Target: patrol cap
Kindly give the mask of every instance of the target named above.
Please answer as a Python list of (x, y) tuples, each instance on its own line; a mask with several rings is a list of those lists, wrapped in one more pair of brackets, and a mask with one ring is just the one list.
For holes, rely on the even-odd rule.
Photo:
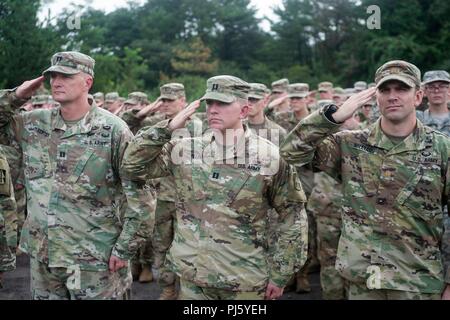
[(147, 98), (147, 94), (137, 91), (138, 92), (133, 92), (128, 95), (128, 99), (123, 103), (134, 105), (136, 105), (140, 103), (146, 103), (148, 102)]
[(450, 83), (450, 76), (448, 72), (443, 70), (434, 70), (432, 71), (428, 71), (424, 74), (423, 79), (423, 85), (434, 82), (439, 81)]
[(185, 89), (183, 84), (179, 83), (169, 83), (160, 87), (160, 99), (176, 100), (180, 98), (185, 97)]
[(270, 92), (266, 86), (267, 85), (265, 85), (261, 83), (249, 83), (250, 87), (248, 95), (249, 98), (258, 99), (258, 100), (263, 99), (265, 98), (266, 94), (268, 94)]
[(114, 102), (118, 100), (120, 96), (119, 96), (118, 92), (110, 92), (106, 94), (105, 99), (106, 102)]
[(348, 88), (344, 89), (344, 94), (348, 96), (350, 96), (356, 93), (356, 90), (353, 88)]
[(207, 99), (220, 101), (226, 103), (230, 103), (234, 102), (237, 98), (244, 99), (248, 99), (248, 94), (250, 87), (248, 83), (236, 77), (227, 75), (221, 75), (207, 79), (207, 87), (205, 95), (201, 99), (202, 101)]
[(419, 69), (414, 65), (408, 62), (400, 60), (394, 60), (386, 63), (379, 67), (375, 74), (375, 79), (376, 87), (379, 88), (383, 84), (388, 81), (392, 80), (396, 80), (400, 81), (404, 83), (410, 87), (420, 87), (421, 83), (421, 73)]
[(306, 83), (293, 83), (295, 84), (290, 84), (288, 87), (288, 97), (291, 98), (297, 97), (304, 98), (308, 96), (309, 92), (309, 85)]
[(334, 89), (334, 94), (337, 95), (344, 95), (345, 93), (343, 88), (337, 87), (335, 88)]
[(271, 86), (272, 88), (272, 92), (275, 93), (282, 93), (287, 92), (289, 84), (289, 80), (285, 78), (272, 82)]
[(363, 81), (356, 81), (358, 82), (354, 83), (354, 88), (357, 92), (362, 91), (367, 89), (367, 83)]
[(318, 91), (320, 92), (324, 92), (329, 91), (333, 89), (333, 83), (326, 81), (324, 82), (319, 83), (318, 87)]
[(101, 92), (96, 92), (98, 93), (93, 94), (93, 98), (97, 100), (104, 100), (104, 94)]
[(61, 52), (54, 54), (51, 60), (51, 66), (43, 72), (43, 75), (46, 75), (47, 73), (54, 72), (70, 75), (79, 74), (77, 73), (83, 72), (90, 75), (94, 78), (94, 72), (95, 60), (89, 56), (79, 52), (73, 51), (68, 52)]

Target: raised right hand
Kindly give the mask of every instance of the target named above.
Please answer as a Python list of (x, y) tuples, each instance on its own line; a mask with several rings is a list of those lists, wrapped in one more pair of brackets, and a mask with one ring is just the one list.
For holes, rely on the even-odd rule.
[(45, 78), (46, 77), (42, 76), (32, 80), (26, 81), (19, 86), (16, 90), (16, 96), (20, 99), (27, 99), (31, 97), (35, 92), (42, 84), (44, 82)]
[(341, 123), (353, 116), (354, 113), (358, 108), (367, 103), (370, 102), (376, 91), (376, 88), (373, 87), (365, 90), (353, 95), (347, 100), (343, 104), (332, 116), (337, 123)]
[(196, 113), (195, 112), (200, 106), (201, 101), (199, 100), (195, 100), (185, 108), (182, 110), (170, 121), (169, 126), (169, 130), (173, 131), (184, 127), (186, 122), (192, 114)]

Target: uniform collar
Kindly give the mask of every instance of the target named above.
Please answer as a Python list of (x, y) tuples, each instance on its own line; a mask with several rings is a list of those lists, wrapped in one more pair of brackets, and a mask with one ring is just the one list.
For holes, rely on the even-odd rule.
[(89, 111), (85, 115), (78, 123), (70, 128), (69, 129), (61, 115), (61, 107), (56, 108), (52, 111), (53, 119), (52, 130), (58, 129), (64, 131), (65, 131), (63, 137), (68, 137), (74, 135), (81, 134), (85, 134), (91, 131), (93, 125), (92, 123), (96, 113), (97, 113), (98, 109), (96, 105), (95, 100), (91, 99), (88, 99), (89, 103), (91, 107)]
[(398, 153), (408, 151), (424, 150), (428, 142), (426, 138), (427, 137), (426, 133), (425, 128), (421, 122), (417, 118), (416, 127), (412, 133), (401, 142), (395, 146), (389, 138), (381, 129), (381, 117), (372, 125), (368, 128), (369, 132), (369, 135), (367, 140), (368, 144), (376, 147), (382, 149), (388, 150), (393, 153)]

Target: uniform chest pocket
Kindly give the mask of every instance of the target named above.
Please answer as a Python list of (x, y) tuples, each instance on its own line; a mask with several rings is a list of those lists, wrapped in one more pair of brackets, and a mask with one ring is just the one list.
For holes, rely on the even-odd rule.
[(23, 155), (24, 167), (24, 174), (27, 179), (31, 180), (45, 177), (47, 178), (52, 175), (51, 168), (50, 160), (48, 150), (39, 144), (35, 145), (30, 145), (26, 150)]
[(432, 220), (442, 215), (442, 195), (443, 185), (441, 175), (440, 162), (434, 163), (417, 163), (417, 168), (416, 170), (399, 194), (396, 199), (397, 204), (408, 208), (408, 212), (413, 216), (417, 216), (426, 221)]
[(67, 181), (68, 183), (73, 185), (73, 187), (79, 189), (81, 188), (91, 192), (96, 192), (102, 185), (106, 184), (107, 172), (109, 165), (106, 159), (100, 154), (92, 149), (86, 149), (74, 163)]

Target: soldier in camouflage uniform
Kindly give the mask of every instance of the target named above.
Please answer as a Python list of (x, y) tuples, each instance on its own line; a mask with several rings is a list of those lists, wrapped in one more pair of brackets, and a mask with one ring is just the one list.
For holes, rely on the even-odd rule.
[(120, 97), (118, 93), (119, 92), (110, 92), (105, 95), (105, 106), (104, 108), (109, 111), (113, 114), (117, 115), (117, 114), (120, 109), (122, 105), (122, 102), (120, 101)]
[[(180, 277), (181, 299), (275, 299), (281, 296), (285, 285), (292, 273), (304, 263), (307, 243), (307, 223), (304, 208), (305, 196), (294, 170), (279, 158), (278, 148), (266, 140), (255, 135), (243, 125), (241, 120), (247, 116), (247, 94), (250, 86), (240, 79), (230, 76), (219, 76), (208, 79), (206, 95), (201, 99), (206, 100), (209, 125), (212, 131), (202, 137), (171, 140), (172, 132), (185, 126), (185, 122), (201, 104), (199, 100), (192, 103), (170, 121), (164, 121), (138, 134), (127, 149), (123, 166), (124, 174), (131, 179), (154, 178), (164, 176), (173, 176), (177, 194), (175, 236), (167, 257), (171, 261), (173, 269)], [(279, 216), (274, 227), (276, 240), (272, 242), (267, 239), (267, 211), (274, 207)]]
[(269, 99), (269, 103), (265, 109), (265, 113), (268, 118), (273, 121), (274, 114), (277, 112), (288, 109), (289, 102), (287, 98), (287, 91), (289, 84), (289, 80), (285, 78), (278, 80), (271, 83), (272, 90)]
[[(289, 134), (281, 150), (283, 157), (291, 163), (302, 164), (312, 162), (317, 169), (325, 171), (343, 184), (343, 199), (342, 232), (339, 243), (336, 267), (340, 274), (349, 281), (349, 299), (441, 299), (450, 299), (450, 275), (444, 267), (450, 259), (449, 253), (440, 249), (443, 240), (443, 206), (449, 202), (450, 175), (449, 160), (450, 141), (448, 137), (425, 126), (416, 118), (415, 107), (420, 104), (423, 94), (420, 90), (420, 72), (416, 66), (404, 61), (391, 61), (378, 68), (375, 77), (377, 88), (369, 89), (353, 96), (339, 109), (333, 105), (326, 106), (305, 119)], [(346, 131), (335, 133), (339, 128), (339, 124), (351, 117), (357, 109), (372, 98), (375, 93), (382, 116), (376, 123), (364, 130)]]
[(25, 82), (15, 90), (7, 90), (0, 93), (0, 118), (2, 129), (11, 132), (22, 148), (28, 213), (21, 235), (20, 249), (30, 255), (32, 299), (120, 299), (131, 286), (131, 277), (127, 262), (134, 254), (138, 246), (151, 232), (152, 218), (145, 209), (145, 195), (137, 183), (122, 178), (119, 173), (123, 152), (133, 135), (122, 121), (105, 110), (98, 108), (93, 100), (88, 99), (88, 92), (93, 82), (95, 61), (90, 57), (78, 52), (59, 52), (52, 57), (52, 66), (43, 73), (50, 74), (53, 98), (61, 103), (61, 107), (50, 110), (41, 110), (15, 115), (13, 111), (44, 81), (44, 77)]
[(8, 163), (0, 149), (0, 288), (2, 288), (2, 274), (5, 272), (14, 270), (16, 265), (16, 255), (15, 255), (17, 244), (17, 233), (16, 202), (15, 202), (13, 185)]
[(120, 108), (114, 113), (121, 118), (125, 121), (127, 121), (123, 118), (124, 114), (132, 110), (138, 110), (135, 112), (137, 112), (142, 109), (149, 104), (148, 97), (145, 93), (138, 91), (129, 94), (127, 99), (122, 103)]
[(98, 92), (94, 94), (93, 93), (93, 97), (98, 108), (103, 108), (104, 103), (105, 99), (104, 94), (103, 92)]
[[(153, 179), (148, 183), (157, 190), (157, 201), (155, 226), (153, 239), (147, 243), (146, 248), (150, 249), (152, 244), (154, 252), (154, 267), (159, 269), (159, 276), (158, 283), (162, 289), (160, 300), (175, 300), (178, 294), (176, 288), (176, 274), (172, 272), (166, 264), (166, 254), (173, 240), (173, 231), (175, 222), (175, 200), (176, 196), (174, 183), (170, 177)], [(124, 113), (122, 117), (133, 131), (137, 132), (143, 128), (154, 125), (161, 121), (174, 118), (186, 105), (186, 97), (184, 85), (180, 83), (169, 83), (160, 87), (160, 97), (152, 104), (140, 110), (130, 110)], [(186, 123), (187, 134), (192, 137), (201, 135), (203, 123), (194, 114)]]
[(319, 98), (316, 105), (312, 106), (311, 111), (314, 111), (319, 109), (328, 104), (333, 103), (333, 95), (334, 91), (333, 87), (333, 83), (328, 81), (320, 82), (318, 86)]
[(274, 122), (268, 119), (264, 114), (264, 108), (267, 104), (269, 97), (268, 95), (269, 91), (264, 84), (256, 83), (250, 83), (250, 88), (248, 96), (249, 110), (248, 117), (246, 124), (252, 132), (270, 141), (276, 145), (279, 146), (287, 134), (286, 130)]
[[(450, 137), (450, 111), (447, 106), (450, 99), (447, 93), (449, 89), (450, 81), (450, 75), (445, 70), (438, 70), (434, 71), (429, 71), (424, 74), (422, 84), (424, 88), (424, 92), (428, 99), (428, 109), (424, 111), (417, 111), (417, 116), (421, 121), (424, 124), (436, 130), (445, 134)], [(450, 220), (447, 215), (445, 222), (445, 238), (450, 239)], [(446, 207), (446, 212), (449, 210)]]

